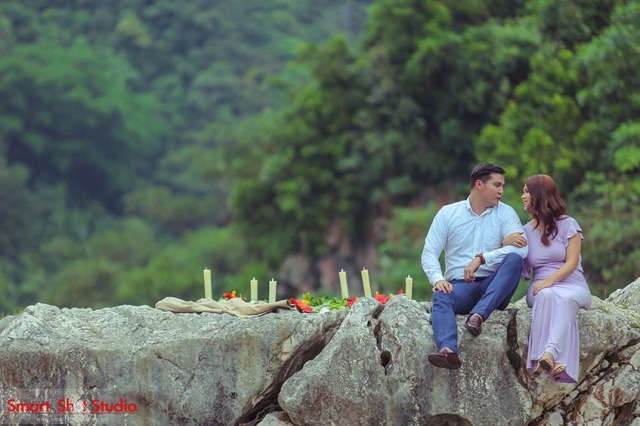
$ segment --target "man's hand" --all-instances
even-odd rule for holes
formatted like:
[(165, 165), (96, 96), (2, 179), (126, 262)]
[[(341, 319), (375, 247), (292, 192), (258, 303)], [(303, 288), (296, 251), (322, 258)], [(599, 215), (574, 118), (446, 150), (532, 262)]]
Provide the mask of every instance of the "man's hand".
[(451, 293), (453, 289), (452, 284), (445, 280), (438, 280), (433, 287), (433, 291), (436, 292), (436, 291), (440, 291), (444, 293)]
[(481, 265), (481, 259), (478, 257), (474, 257), (474, 259), (468, 264), (464, 270), (464, 276), (465, 282), (469, 283), (475, 281), (475, 273)]

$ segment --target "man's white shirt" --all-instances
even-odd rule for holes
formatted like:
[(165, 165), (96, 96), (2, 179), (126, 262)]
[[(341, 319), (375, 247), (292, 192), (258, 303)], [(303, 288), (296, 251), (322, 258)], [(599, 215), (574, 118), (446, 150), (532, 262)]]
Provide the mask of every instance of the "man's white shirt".
[[(500, 247), (502, 240), (508, 235), (515, 232), (522, 232), (524, 237), (524, 229), (514, 209), (506, 204), (499, 202), (497, 206), (487, 208), (480, 216), (474, 213), (468, 199), (444, 206), (439, 210), (434, 219), (426, 237), (421, 259), (423, 268), (432, 286), (439, 280), (464, 280), (464, 268), (472, 261), (476, 254), (483, 254), (486, 263), (475, 272), (478, 278), (489, 276), (495, 271), (507, 253), (517, 253), (524, 259), (528, 253), (528, 246), (520, 248), (511, 245)], [(445, 251), (445, 273), (443, 276), (439, 258), (443, 250)]]

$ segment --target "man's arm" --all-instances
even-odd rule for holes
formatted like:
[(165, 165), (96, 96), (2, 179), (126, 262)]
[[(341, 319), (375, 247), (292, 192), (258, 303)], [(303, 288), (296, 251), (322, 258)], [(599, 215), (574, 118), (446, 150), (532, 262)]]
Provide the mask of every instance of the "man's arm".
[[(511, 245), (507, 245), (489, 252), (483, 253), (483, 255), (487, 265), (499, 264), (508, 253), (515, 253), (524, 259), (528, 253), (528, 246), (518, 247)], [(520, 220), (515, 211), (510, 206), (506, 206), (508, 210), (505, 214), (502, 222), (501, 229), (504, 236), (517, 232), (521, 232), (524, 238), (526, 239), (526, 235), (524, 232), (524, 228)]]
[(432, 223), (426, 236), (421, 258), (422, 266), (432, 286), (439, 281), (444, 279), (439, 259), (440, 255), (444, 249), (447, 238), (447, 227), (446, 220), (441, 209), (436, 215)]

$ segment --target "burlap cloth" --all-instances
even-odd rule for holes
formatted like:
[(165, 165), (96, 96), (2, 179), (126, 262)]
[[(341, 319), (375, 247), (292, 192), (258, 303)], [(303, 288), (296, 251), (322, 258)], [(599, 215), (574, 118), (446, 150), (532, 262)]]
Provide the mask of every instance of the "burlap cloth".
[(262, 315), (273, 311), (277, 309), (295, 309), (288, 300), (283, 300), (272, 303), (268, 303), (263, 301), (255, 301), (247, 302), (239, 298), (234, 298), (221, 301), (217, 301), (212, 299), (202, 298), (196, 301), (185, 301), (175, 297), (167, 297), (156, 303), (155, 308), (176, 313), (200, 313), (204, 312), (217, 313), (225, 313), (242, 317), (249, 316)]

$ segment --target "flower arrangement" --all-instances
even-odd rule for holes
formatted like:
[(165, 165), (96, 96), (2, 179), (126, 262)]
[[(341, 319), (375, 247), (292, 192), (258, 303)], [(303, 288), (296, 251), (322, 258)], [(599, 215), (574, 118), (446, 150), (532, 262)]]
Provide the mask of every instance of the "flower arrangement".
[[(311, 313), (317, 313), (324, 309), (333, 310), (345, 309), (350, 308), (360, 297), (341, 298), (330, 296), (313, 296), (309, 293), (304, 293), (300, 299), (292, 298), (289, 299), (290, 303), (296, 307), (300, 312)], [(403, 290), (399, 290), (396, 294), (391, 293), (387, 294), (376, 292), (374, 298), (382, 304), (386, 304), (395, 295), (400, 295), (404, 294)], [(222, 300), (239, 297), (246, 302), (246, 298), (239, 294), (235, 290), (230, 293), (224, 292)]]

